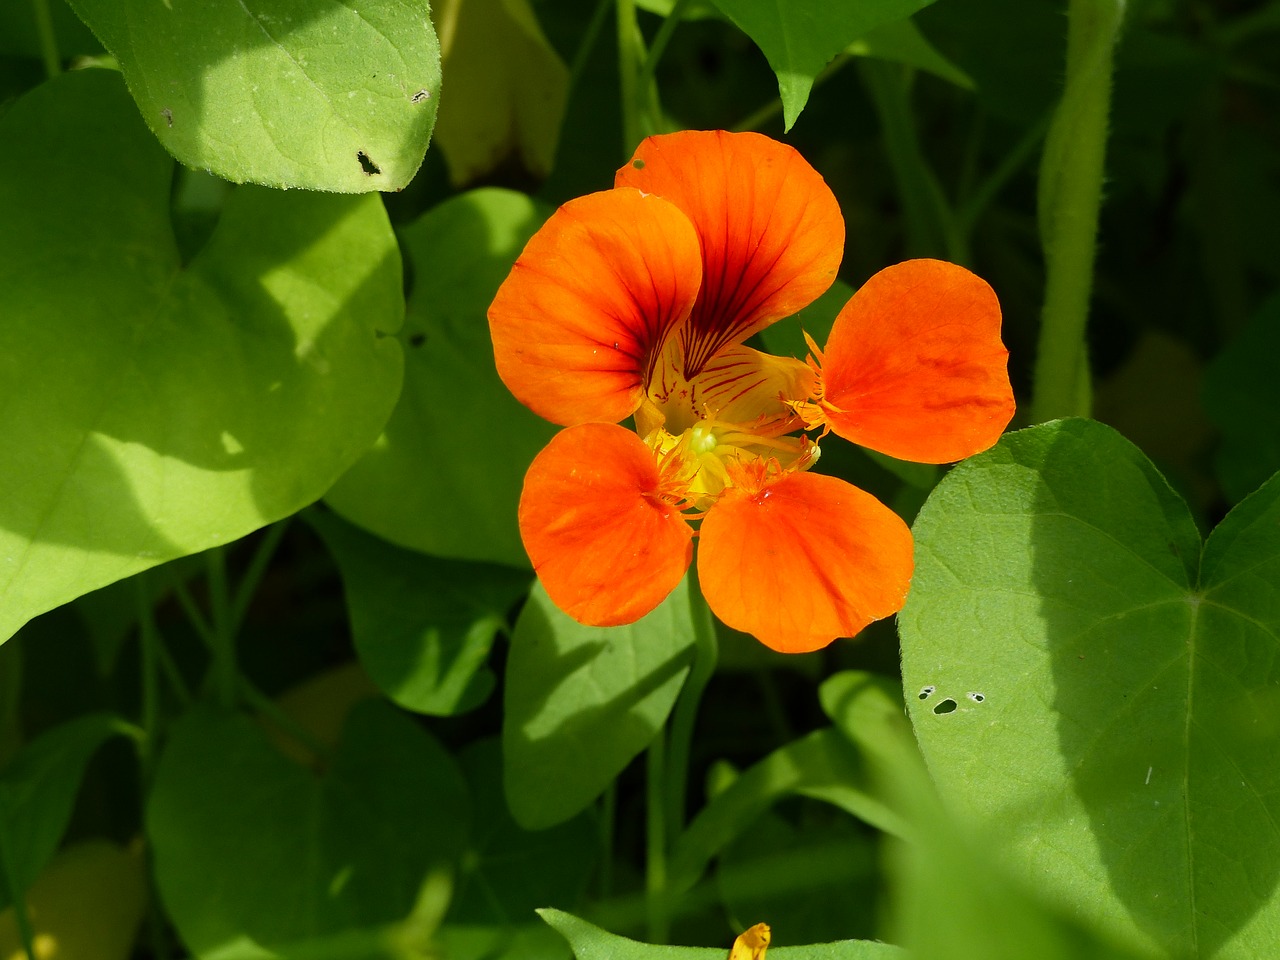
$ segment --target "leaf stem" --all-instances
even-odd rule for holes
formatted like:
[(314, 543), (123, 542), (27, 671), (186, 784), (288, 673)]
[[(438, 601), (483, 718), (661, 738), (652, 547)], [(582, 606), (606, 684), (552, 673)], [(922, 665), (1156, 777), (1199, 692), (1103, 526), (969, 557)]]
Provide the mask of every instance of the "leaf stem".
[(700, 590), (696, 574), (691, 571), (687, 576), (689, 604), (694, 630), (693, 658), (689, 674), (677, 700), (670, 724), (670, 746), (667, 764), (666, 823), (669, 837), (678, 837), (683, 830), (687, 799), (687, 788), (692, 741), (701, 698), (716, 667), (718, 656), (718, 645), (713, 617)]
[(597, 0), (596, 6), (575, 52), (570, 69), (568, 87), (570, 91), (575, 89), (585, 69), (608, 14), (613, 4), (613, 0)]
[(1085, 333), (1091, 292), (1102, 187), (1114, 48), (1125, 10), (1125, 0), (1069, 0), (1065, 87), (1047, 134), (1041, 166), (1038, 202), (1041, 238), (1046, 264), (1046, 289), (1035, 370), (1031, 418), (1034, 423), (1067, 416), (1089, 416), (1091, 403)]
[(47, 77), (52, 78), (58, 76), (62, 71), (58, 45), (47, 0), (32, 0), (32, 8), (38, 34), (41, 54)]
[(228, 710), (235, 707), (238, 670), (235, 645), (236, 635), (232, 627), (232, 610), (226, 574), (226, 560), (224, 547), (217, 547), (206, 552), (206, 569), (210, 609), (210, 636), (212, 643), (214, 688), (219, 705)]
[(906, 229), (906, 253), (909, 257), (942, 256), (960, 262), (967, 259), (967, 245), (958, 235), (954, 214), (937, 178), (924, 155), (915, 126), (910, 101), (910, 71), (903, 66), (865, 58), (859, 64), (859, 70), (876, 109), (905, 219)]
[(229, 628), (233, 635), (238, 635), (249, 605), (259, 586), (266, 569), (278, 546), (289, 523), (288, 517), (267, 528), (236, 588), (234, 599), (231, 606)]
[(640, 36), (634, 0), (616, 0), (617, 36), (622, 118), (623, 158), (629, 158), (643, 138), (640, 117), (643, 105), (638, 98), (640, 65), (642, 61)]
[(646, 884), (647, 938), (650, 943), (663, 944), (667, 942), (669, 931), (669, 913), (667, 901), (667, 860), (665, 758), (665, 730), (658, 730), (646, 753)]

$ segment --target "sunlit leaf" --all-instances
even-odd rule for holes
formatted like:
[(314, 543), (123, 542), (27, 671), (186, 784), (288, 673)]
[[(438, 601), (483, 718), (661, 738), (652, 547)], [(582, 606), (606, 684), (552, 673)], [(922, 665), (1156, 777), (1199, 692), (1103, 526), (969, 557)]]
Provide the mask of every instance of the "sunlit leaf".
[[(639, 942), (609, 933), (568, 913), (552, 909), (538, 910), (544, 920), (562, 934), (572, 947), (577, 960), (724, 960), (728, 953), (728, 943), (722, 948), (702, 948), (656, 945)], [(773, 936), (773, 945), (768, 948), (768, 960), (905, 960), (907, 955), (899, 947), (872, 941), (851, 940), (804, 946), (786, 946), (775, 929)]]
[(436, 144), (443, 153), (454, 185), (469, 183), (512, 161), (537, 178), (546, 178), (553, 165), (568, 93), (568, 69), (544, 36), (528, 0), (437, 0), (432, 11), (441, 41), (443, 69), (449, 80), (448, 96), (442, 102), (435, 133)]
[(446, 201), (403, 230), (402, 238), (414, 280), (401, 340), (406, 353), (405, 389), (381, 439), (328, 493), (325, 501), (347, 519), (393, 543), (439, 556), (529, 566), (517, 528), (516, 511), (525, 469), (555, 430), (516, 401), (499, 379), (495, 370), (486, 309), (525, 243), (548, 213), (523, 193), (483, 188)]
[(1280, 479), (1275, 477), (1227, 516), (1203, 546), (1185, 505), (1141, 453), (1111, 429), (1090, 421), (1058, 421), (1006, 436), (995, 448), (960, 465), (940, 484), (916, 521), (917, 565), (912, 591), (900, 619), (906, 699), (931, 773), (964, 824), (980, 829), (999, 861), (1078, 918), (1152, 956), (1264, 956), (1280, 938), (1280, 770), (1274, 762), (1280, 733)]
[(908, 17), (933, 0), (860, 0), (856, 3), (825, 0), (713, 0), (716, 6), (760, 47), (777, 77), (784, 110), (785, 127), (789, 130), (805, 106), (815, 77), (840, 52), (875, 28)]
[(506, 796), (516, 822), (531, 830), (562, 822), (586, 807), (640, 751), (647, 747), (664, 723), (689, 670), (694, 631), (688, 589), (684, 581), (659, 607), (633, 625), (605, 628), (580, 625), (554, 606), (540, 585), (535, 586), (515, 628), (507, 661), (503, 729)]
[[(168, 213), (172, 163), (139, 122), (117, 73), (88, 69), (65, 75), (24, 97), (0, 119), (0, 141), (24, 144), (0, 158), (0, 409), (0, 476), (7, 478), (0, 502), (0, 637), (7, 637), (27, 619), (86, 592), (170, 559), (238, 538), (315, 500), (376, 436), (398, 394), (402, 357), (393, 337), (402, 313), (400, 266), (394, 237), (379, 199), (243, 188), (233, 192), (211, 239), (189, 264), (181, 263)], [(33, 191), (31, 158), (39, 156), (40, 173), (59, 189)]]
[(69, 0), (118, 62), (143, 118), (160, 142), (183, 164), (213, 172), (231, 181), (349, 193), (403, 189), (420, 166), (431, 134), (440, 93), (439, 47), (425, 5), (393, 0), (367, 0), (356, 7), (333, 0), (255, 0), (237, 3), (153, 2), (149, 0)]

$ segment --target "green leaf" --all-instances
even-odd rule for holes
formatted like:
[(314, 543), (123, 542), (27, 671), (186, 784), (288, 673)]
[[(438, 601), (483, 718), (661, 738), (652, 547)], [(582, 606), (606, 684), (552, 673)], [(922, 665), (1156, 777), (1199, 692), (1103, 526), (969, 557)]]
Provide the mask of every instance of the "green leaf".
[[(239, 538), (316, 500), (377, 435), (398, 393), (402, 358), (392, 337), (402, 312), (400, 265), (393, 235), (378, 197), (358, 198), (244, 188), (233, 192), (210, 241), (188, 265), (180, 261), (168, 213), (172, 164), (140, 124), (117, 73), (88, 69), (64, 75), (21, 99), (0, 121), (0, 141), (25, 145), (0, 157), (0, 353), (0, 473), (7, 481), (0, 503), (0, 637), (7, 637), (27, 619), (82, 594), (170, 559)], [(40, 176), (60, 185), (57, 191), (32, 190), (31, 158), (39, 156)]]
[(1245, 327), (1218, 355), (1206, 371), (1204, 386), (1204, 403), (1209, 416), (1223, 435), (1215, 460), (1216, 472), (1227, 496), (1237, 503), (1280, 468), (1280, 384), (1275, 376), (1274, 358), (1280, 354), (1280, 298), (1279, 294), (1266, 302)]
[(371, 679), (399, 705), (424, 714), (447, 715), (469, 711), (486, 700), (496, 680), (486, 663), (496, 633), (507, 628), (507, 611), (530, 589), (531, 575), (502, 566), (445, 560), (393, 546), (329, 514), (316, 511), (307, 516), (337, 561), (342, 576), (356, 653)]
[(789, 130), (806, 104), (814, 79), (835, 55), (877, 27), (909, 17), (933, 0), (860, 0), (856, 3), (821, 0), (712, 0), (722, 13), (752, 39), (765, 55), (777, 78), (784, 111), (785, 129)]
[(847, 49), (850, 54), (889, 61), (924, 70), (961, 88), (969, 90), (974, 89), (974, 82), (970, 76), (940, 53), (921, 32), (912, 20), (900, 19), (883, 24), (850, 45)]
[[(651, 945), (616, 936), (570, 914), (555, 909), (544, 909), (537, 911), (547, 923), (561, 933), (570, 944), (577, 960), (724, 960), (729, 948), (704, 948)], [(768, 951), (768, 960), (905, 960), (906, 954), (898, 947), (878, 942), (849, 940), (808, 946), (777, 947), (771, 946)], [(779, 935), (774, 931), (775, 944)]]
[(777, 750), (741, 774), (702, 809), (674, 845), (671, 860), (671, 888), (679, 892), (691, 889), (706, 869), (708, 863), (782, 797), (797, 794), (826, 801), (871, 824), (893, 833), (902, 831), (902, 821), (879, 797), (857, 752), (835, 729), (817, 730)]
[(518, 404), (496, 375), (487, 320), (487, 308), (523, 246), (545, 219), (547, 211), (522, 193), (482, 188), (444, 202), (407, 228), (402, 237), (414, 280), (401, 339), (407, 356), (404, 391), (381, 439), (328, 493), (325, 501), (347, 519), (396, 544), (440, 556), (529, 566), (517, 530), (517, 507), (525, 469), (557, 429)]
[(513, 936), (518, 926), (526, 924), (540, 905), (557, 904), (572, 908), (580, 899), (595, 869), (599, 845), (599, 828), (588, 811), (546, 830), (526, 831), (513, 820), (504, 800), (502, 786), (502, 748), (499, 738), (489, 738), (468, 746), (459, 757), (473, 797), (471, 840), (458, 881), (450, 922), (491, 926), (497, 935)]
[(400, 190), (408, 184), (420, 166), (430, 138), (440, 92), (440, 49), (425, 6), (396, 0), (368, 0), (357, 7), (334, 0), (254, 0), (250, 3), (196, 3), (186, 0), (157, 4), (148, 0), (71, 0), (71, 4), (118, 61), (144, 120), (161, 143), (181, 162), (234, 181), (346, 193)]
[[(307, 941), (362, 943), (385, 935), (378, 931), (413, 912), (428, 872), (453, 865), (467, 841), (469, 811), (466, 787), (452, 759), (424, 730), (383, 703), (372, 700), (353, 709), (338, 748), (320, 778), (274, 751), (261, 729), (245, 717), (198, 708), (175, 724), (158, 766), (146, 817), (159, 891), (185, 945), (199, 957), (257, 956), (282, 946), (285, 956), (318, 955)], [(332, 950), (328, 956), (368, 956)]]
[(1007, 436), (993, 449), (957, 467), (938, 487), (916, 521), (917, 567), (909, 600), (901, 616), (904, 682), (913, 722), (928, 764), (945, 798), (967, 824), (983, 826), (987, 844), (1017, 874), (1034, 879), (1049, 898), (1098, 928), (1153, 956), (1264, 956), (1280, 938), (1280, 771), (1274, 761), (1280, 737), (1280, 477), (1274, 478), (1227, 517), (1203, 546), (1186, 507), (1141, 453), (1111, 429), (1093, 421), (1057, 421)]
[(89, 714), (55, 727), (26, 745), (0, 773), (0, 828), (4, 835), (0, 850), (0, 910), (13, 903), (13, 886), (26, 892), (57, 849), (70, 817), (87, 762), (106, 739), (125, 732), (126, 728), (118, 718), (104, 714)]
[(507, 662), (503, 725), (504, 779), (508, 803), (517, 822), (528, 829), (540, 829), (564, 821), (585, 808), (639, 752), (646, 748), (665, 722), (688, 673), (695, 633), (686, 579), (652, 612), (634, 624), (608, 628), (582, 626), (556, 608), (540, 585), (535, 586), (517, 622)]

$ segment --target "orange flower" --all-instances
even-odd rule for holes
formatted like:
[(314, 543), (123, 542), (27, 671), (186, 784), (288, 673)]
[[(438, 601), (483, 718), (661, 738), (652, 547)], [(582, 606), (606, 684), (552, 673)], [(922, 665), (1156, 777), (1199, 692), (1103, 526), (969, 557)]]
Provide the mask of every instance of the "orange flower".
[[(758, 135), (692, 131), (648, 138), (615, 177), (615, 188), (568, 202), (529, 241), (488, 311), (498, 373), (516, 397), (540, 415), (565, 427), (535, 459), (526, 476), (518, 514), (523, 541), (547, 593), (569, 615), (592, 626), (630, 623), (656, 607), (684, 576), (699, 538), (698, 577), (707, 602), (722, 621), (786, 653), (814, 650), (901, 609), (912, 574), (912, 541), (907, 525), (875, 498), (837, 478), (808, 473), (820, 450), (802, 431), (819, 428), (898, 458), (940, 463), (960, 459), (994, 444), (1014, 412), (996, 298), (985, 282), (954, 264), (919, 259), (891, 267), (872, 277), (839, 313), (826, 348), (803, 361), (769, 355), (743, 345), (750, 335), (812, 303), (836, 278), (845, 232), (836, 201), (822, 179), (792, 148)], [(633, 416), (635, 432), (617, 424)]]

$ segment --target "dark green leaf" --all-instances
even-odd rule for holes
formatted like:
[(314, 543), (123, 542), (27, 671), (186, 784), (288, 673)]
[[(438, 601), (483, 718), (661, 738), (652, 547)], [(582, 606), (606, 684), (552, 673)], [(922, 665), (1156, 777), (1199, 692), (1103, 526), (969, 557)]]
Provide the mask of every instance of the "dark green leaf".
[(856, 3), (821, 0), (713, 0), (716, 6), (760, 47), (777, 77), (784, 109), (785, 127), (789, 130), (806, 104), (815, 77), (837, 53), (875, 28), (894, 21), (906, 19), (933, 0), (860, 0)]
[(335, 557), (342, 575), (356, 652), (369, 677), (399, 705), (418, 712), (445, 716), (473, 709), (488, 697), (496, 681), (487, 664), (495, 634), (507, 627), (507, 612), (530, 587), (531, 575), (507, 567), (436, 558), (389, 544), (327, 513), (313, 512), (308, 518)]
[(0, 866), (0, 909), (12, 903), (12, 885), (26, 891), (57, 849), (68, 823), (87, 762), (105, 740), (126, 730), (121, 721), (108, 714), (89, 714), (56, 727), (26, 745), (0, 773), (0, 827), (5, 835)]
[(354, 708), (328, 769), (320, 777), (286, 759), (270, 745), (262, 730), (245, 717), (196, 709), (174, 727), (159, 765), (146, 817), (159, 890), (185, 944), (198, 956), (212, 956), (234, 944), (238, 955), (294, 944), (288, 955), (307, 955), (306, 941), (337, 936), (364, 943), (377, 929), (411, 914), (429, 871), (451, 868), (467, 842), (469, 813), (466, 787), (451, 757), (421, 728), (383, 703), (372, 701)]

